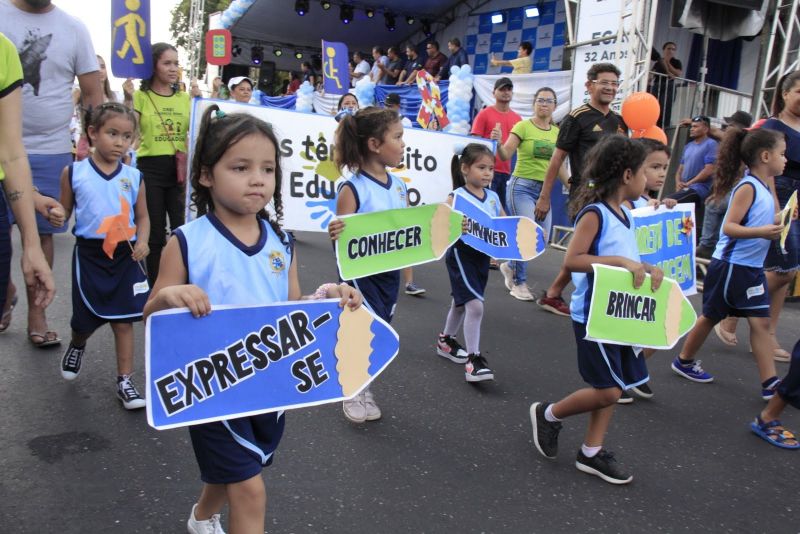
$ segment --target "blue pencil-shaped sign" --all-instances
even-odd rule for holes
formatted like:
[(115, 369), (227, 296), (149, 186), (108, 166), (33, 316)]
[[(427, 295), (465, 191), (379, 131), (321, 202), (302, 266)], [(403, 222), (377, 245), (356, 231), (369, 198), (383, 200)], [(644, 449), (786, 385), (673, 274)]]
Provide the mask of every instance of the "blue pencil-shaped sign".
[(251, 307), (214, 307), (212, 313), (202, 318), (193, 318), (187, 309), (168, 310), (152, 314), (146, 325), (147, 413), (149, 424), (158, 430), (333, 402), (353, 397), (374, 379), (395, 357), (399, 349), (399, 337), (390, 326), (363, 306), (355, 310), (339, 307), (338, 299), (281, 303)]
[(461, 236), (461, 240), (468, 245), (496, 259), (529, 261), (544, 252), (546, 245), (546, 240), (542, 228), (529, 218), (519, 216), (493, 217), (463, 195), (455, 195), (453, 207), (456, 211), (461, 212), (467, 218), (467, 231)]

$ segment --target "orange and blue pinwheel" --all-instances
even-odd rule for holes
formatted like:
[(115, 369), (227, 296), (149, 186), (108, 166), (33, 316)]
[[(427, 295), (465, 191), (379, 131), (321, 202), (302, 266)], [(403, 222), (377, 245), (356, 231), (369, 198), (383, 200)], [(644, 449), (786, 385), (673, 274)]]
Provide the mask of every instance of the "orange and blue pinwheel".
[(121, 210), (119, 214), (112, 215), (105, 217), (96, 231), (96, 234), (106, 234), (103, 243), (102, 248), (109, 258), (113, 259), (114, 252), (118, 244), (129, 240), (136, 235), (136, 225), (129, 226), (131, 205), (123, 196), (120, 196)]

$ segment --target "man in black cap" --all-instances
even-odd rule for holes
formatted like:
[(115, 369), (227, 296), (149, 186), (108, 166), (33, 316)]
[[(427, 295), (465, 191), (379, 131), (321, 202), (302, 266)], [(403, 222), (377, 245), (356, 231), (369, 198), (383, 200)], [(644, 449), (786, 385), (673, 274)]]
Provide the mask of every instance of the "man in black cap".
[[(505, 143), (514, 125), (523, 119), (509, 107), (513, 94), (513, 82), (507, 77), (501, 77), (495, 83), (493, 93), (495, 100), (495, 105), (484, 107), (474, 119), (470, 135), (477, 136), (490, 139), (492, 131), (496, 126), (500, 127), (502, 135), (501, 143)], [(510, 176), (510, 161), (504, 161), (496, 157), (493, 180), (490, 188), (498, 194), (504, 210), (508, 214), (506, 203), (506, 184)]]

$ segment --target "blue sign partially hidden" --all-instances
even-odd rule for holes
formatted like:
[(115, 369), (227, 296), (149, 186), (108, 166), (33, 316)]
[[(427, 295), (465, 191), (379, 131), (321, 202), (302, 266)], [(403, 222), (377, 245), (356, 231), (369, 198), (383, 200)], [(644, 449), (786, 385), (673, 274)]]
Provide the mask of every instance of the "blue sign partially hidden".
[(696, 286), (695, 253), (696, 233), (694, 211), (694, 204), (679, 204), (671, 210), (662, 205), (656, 209), (651, 207), (639, 208), (632, 211), (634, 224), (641, 261), (655, 265), (662, 269), (664, 276), (676, 280), (685, 296), (694, 295), (697, 291)]
[(333, 42), (322, 40), (322, 46), (323, 56), (322, 60), (323, 66), (323, 72), (324, 92), (330, 94), (344, 94), (349, 91), (350, 81), (348, 58), (348, 49), (345, 43), (337, 42)]
[(493, 217), (463, 195), (454, 195), (453, 208), (466, 216), (468, 228), (466, 233), (462, 234), (461, 239), (467, 245), (496, 259), (529, 261), (544, 252), (546, 245), (546, 240), (542, 228), (529, 218), (517, 216), (501, 217)]
[(214, 307), (212, 313), (202, 318), (194, 318), (186, 309), (166, 310), (149, 316), (146, 328), (147, 415), (149, 424), (158, 430), (339, 401), (357, 394), (387, 367), (399, 351), (399, 337), (390, 326), (363, 306), (355, 310), (340, 308), (337, 299), (281, 303), (251, 307)]
[(150, 78), (153, 69), (150, 36), (150, 0), (112, 0), (111, 19), (111, 30), (112, 34), (111, 43), (111, 69), (114, 76), (122, 78)]

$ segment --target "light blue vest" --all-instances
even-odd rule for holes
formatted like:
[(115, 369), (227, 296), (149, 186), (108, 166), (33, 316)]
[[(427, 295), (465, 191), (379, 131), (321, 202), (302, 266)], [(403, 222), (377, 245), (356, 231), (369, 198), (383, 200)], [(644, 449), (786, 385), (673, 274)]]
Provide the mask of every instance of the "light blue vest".
[(462, 186), (451, 193), (453, 197), (460, 196), (470, 201), (491, 216), (496, 217), (500, 216), (502, 206), (498, 195), (493, 191), (487, 188), (484, 188), (485, 195), (483, 201)]
[[(762, 238), (736, 239), (728, 236), (723, 232), (724, 225), (723, 221), (716, 247), (712, 257), (730, 263), (749, 267), (762, 268), (771, 242)], [(736, 186), (731, 194), (731, 200), (738, 190), (745, 186), (753, 188), (754, 196), (753, 202), (741, 221), (741, 226), (754, 227), (773, 224), (775, 219), (775, 207), (773, 197), (768, 187), (759, 179), (747, 173), (744, 178)], [(729, 217), (726, 211), (725, 220)]]
[(188, 283), (197, 285), (206, 292), (212, 305), (224, 304), (255, 305), (288, 300), (289, 282), (289, 270), (292, 258), (290, 248), (282, 242), (266, 221), (261, 220), (262, 229), (259, 241), (249, 248), (239, 241), (212, 213), (180, 227), (175, 233), (178, 238), (188, 276)]
[[(128, 226), (134, 226), (135, 205), (141, 182), (141, 174), (139, 170), (121, 163), (112, 174), (107, 175), (98, 169), (90, 157), (81, 161), (71, 164), (69, 168), (69, 177), (74, 196), (76, 222), (73, 231), (74, 235), (89, 239), (104, 239), (106, 234), (95, 233), (105, 218), (121, 213), (122, 206), (120, 196), (128, 202), (130, 209)], [(137, 240), (135, 234), (130, 241)]]
[[(603, 202), (587, 205), (576, 217), (576, 226), (581, 217), (589, 211), (595, 211), (600, 217), (600, 226), (599, 231), (587, 254), (598, 256), (622, 256), (638, 262), (640, 258), (631, 213), (625, 206), (620, 206), (627, 220), (623, 221), (618, 214)], [(576, 288), (571, 297), (570, 311), (573, 320), (585, 324), (587, 320), (593, 287), (593, 273), (572, 273), (572, 281)]]
[(357, 213), (364, 213), (403, 208), (407, 207), (407, 187), (401, 179), (388, 173), (389, 181), (385, 185), (368, 174), (362, 171), (358, 174), (352, 176), (343, 183), (341, 187), (351, 187), (357, 202)]

